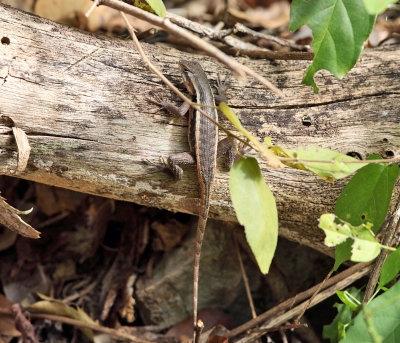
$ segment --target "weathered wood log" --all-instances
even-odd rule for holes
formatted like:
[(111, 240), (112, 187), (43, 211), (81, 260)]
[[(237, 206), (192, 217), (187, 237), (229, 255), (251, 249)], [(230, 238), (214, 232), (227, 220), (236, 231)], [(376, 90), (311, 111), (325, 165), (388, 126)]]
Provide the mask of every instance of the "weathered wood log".
[[(0, 114), (10, 116), (28, 135), (32, 150), (27, 169), (17, 177), (97, 195), (178, 211), (196, 214), (198, 210), (199, 194), (195, 168), (187, 167), (182, 181), (176, 181), (164, 172), (139, 176), (155, 169), (144, 161), (159, 162), (159, 157), (187, 150), (186, 120), (172, 117), (145, 100), (151, 91), (174, 102), (178, 99), (143, 64), (131, 41), (117, 41), (69, 28), (5, 6), (0, 5), (0, 81), (1, 87)], [(285, 98), (277, 98), (255, 81), (248, 79), (246, 84), (239, 84), (229, 71), (208, 57), (191, 55), (166, 47), (143, 44), (146, 54), (175, 84), (182, 85), (176, 61), (183, 58), (200, 60), (210, 80), (216, 80), (216, 72), (227, 78), (229, 103), (240, 116), (244, 126), (259, 137), (271, 136), (274, 144), (290, 148), (308, 145), (317, 145), (347, 153), (353, 152), (364, 158), (369, 154), (392, 155), (400, 144), (399, 123), (400, 96), (399, 79), (400, 51), (398, 47), (387, 47), (365, 51), (354, 69), (341, 81), (326, 72), (318, 72), (317, 82), (320, 86), (320, 94), (314, 95), (311, 88), (299, 84), (309, 62), (295, 61), (239, 60), (266, 76), (283, 90)], [(330, 184), (309, 173), (292, 169), (276, 170), (267, 169), (261, 160), (263, 173), (276, 197), (280, 215), (280, 234), (290, 239), (326, 252), (321, 233), (317, 228), (317, 219), (321, 213), (330, 211), (346, 180)], [(232, 221), (236, 220), (229, 196), (228, 181), (229, 175), (219, 163), (211, 205), (211, 217)], [(17, 161), (16, 145), (9, 134), (1, 134), (0, 174), (14, 175)]]

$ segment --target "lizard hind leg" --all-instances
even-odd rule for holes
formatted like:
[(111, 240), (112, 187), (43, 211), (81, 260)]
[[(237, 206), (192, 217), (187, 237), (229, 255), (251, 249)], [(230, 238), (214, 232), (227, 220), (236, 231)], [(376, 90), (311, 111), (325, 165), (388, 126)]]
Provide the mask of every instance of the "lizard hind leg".
[(193, 154), (188, 152), (182, 152), (184, 153), (179, 153), (169, 156), (165, 165), (172, 173), (176, 179), (182, 179), (183, 175), (183, 171), (181, 167), (178, 165), (192, 165), (196, 163), (196, 162), (195, 158)]

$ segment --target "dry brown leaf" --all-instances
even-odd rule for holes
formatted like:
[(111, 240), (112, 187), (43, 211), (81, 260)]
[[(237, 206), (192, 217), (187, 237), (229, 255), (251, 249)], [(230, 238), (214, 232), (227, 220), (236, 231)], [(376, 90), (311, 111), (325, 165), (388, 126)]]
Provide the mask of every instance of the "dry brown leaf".
[(36, 199), (36, 204), (40, 210), (48, 216), (52, 216), (58, 213), (65, 211), (76, 212), (82, 202), (87, 196), (86, 194), (82, 193), (75, 192), (66, 189), (35, 183)]
[(33, 0), (2, 0), (0, 3), (1, 3), (12, 6), (16, 8), (20, 9), (24, 11), (29, 12), (32, 10), (33, 4)]
[(249, 9), (245, 12), (232, 8), (229, 9), (230, 14), (240, 19), (251, 23), (260, 25), (268, 29), (274, 29), (280, 27), (281, 25), (288, 24), (290, 19), (290, 5), (285, 2), (273, 3), (268, 9), (259, 7), (254, 9)]
[[(73, 26), (76, 26), (93, 32), (98, 30), (99, 28), (103, 28), (110, 32), (116, 27), (126, 27), (121, 16), (118, 11), (105, 6), (96, 7), (91, 13), (86, 22), (82, 22), (87, 19), (84, 15), (92, 5), (94, 1), (88, 0), (38, 0), (36, 4), (34, 13), (42, 17), (61, 23)], [(143, 31), (149, 29), (151, 25), (143, 21), (136, 19), (131, 20), (137, 30)], [(130, 18), (134, 17), (128, 16)]]
[(24, 215), (29, 214), (32, 210), (25, 211), (21, 211), (15, 208), (8, 204), (4, 198), (0, 196), (0, 224), (11, 230), (12, 230), (23, 236), (30, 238), (36, 238), (34, 239), (40, 238), (40, 232), (36, 230), (24, 221), (23, 221), (19, 215)]
[[(21, 336), (21, 333), (15, 328), (15, 324), (14, 320), (11, 316), (3, 315), (0, 314), (0, 335), (7, 336), (15, 337), (17, 336)], [(12, 301), (11, 303), (4, 295), (0, 294), (0, 308), (7, 309), (11, 310)]]
[(214, 336), (208, 338), (208, 343), (228, 343), (228, 338), (223, 336), (214, 335)]
[(27, 165), (29, 159), (31, 148), (29, 144), (28, 138), (26, 134), (22, 129), (13, 126), (12, 130), (17, 144), (18, 150), (18, 158), (16, 172), (20, 173), (24, 171)]
[(155, 239), (152, 245), (154, 250), (161, 251), (169, 251), (178, 244), (180, 243), (183, 237), (186, 233), (189, 227), (186, 225), (181, 223), (174, 218), (166, 223), (163, 223), (156, 221), (151, 224), (151, 229), (155, 230), (159, 235), (158, 239)]

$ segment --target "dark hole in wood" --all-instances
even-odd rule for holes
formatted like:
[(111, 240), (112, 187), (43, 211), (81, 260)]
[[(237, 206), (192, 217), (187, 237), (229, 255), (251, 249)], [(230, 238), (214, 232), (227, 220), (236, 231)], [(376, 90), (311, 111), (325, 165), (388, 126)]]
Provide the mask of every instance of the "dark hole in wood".
[(307, 127), (311, 126), (312, 125), (311, 120), (311, 118), (307, 116), (304, 116), (302, 119), (302, 124)]
[(362, 160), (362, 157), (360, 153), (356, 152), (348, 152), (346, 155), (353, 157), (357, 159)]
[(388, 158), (390, 158), (394, 157), (394, 152), (389, 150), (388, 149), (385, 153)]
[(1, 43), (4, 45), (9, 45), (10, 43), (10, 39), (8, 37), (4, 36), (1, 38)]
[(383, 142), (386, 143), (388, 143), (388, 139), (387, 138), (383, 138)]

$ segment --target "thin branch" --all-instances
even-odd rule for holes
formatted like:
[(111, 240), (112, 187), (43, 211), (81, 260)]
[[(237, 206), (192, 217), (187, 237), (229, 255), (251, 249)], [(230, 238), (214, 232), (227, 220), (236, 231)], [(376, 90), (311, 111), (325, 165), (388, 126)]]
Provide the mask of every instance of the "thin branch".
[(250, 307), (252, 316), (253, 319), (257, 317), (253, 300), (251, 294), (251, 292), (248, 279), (244, 267), (238, 243), (236, 238), (234, 235), (235, 248), (237, 255), (240, 267), (243, 280), (245, 287), (246, 293)]
[[(386, 259), (389, 254), (389, 250), (383, 249), (380, 253), (374, 264), (373, 268), (371, 272), (369, 280), (365, 290), (362, 302), (367, 303), (372, 296), (374, 292), (380, 276), (383, 265)], [(387, 225), (384, 229), (385, 234), (381, 244), (386, 245), (390, 245), (395, 234), (400, 228), (400, 196), (397, 200), (397, 202), (394, 214), (391, 219)]]
[[(317, 289), (324, 289), (345, 280), (353, 275), (357, 275), (359, 278), (367, 274), (371, 268), (371, 263), (359, 263), (334, 276), (326, 281), (321, 288), (321, 283), (318, 284), (307, 290), (302, 292), (291, 298), (283, 302), (253, 319), (230, 331), (227, 336), (229, 338), (233, 338), (262, 323), (272, 318), (276, 317), (281, 313), (286, 311), (295, 305), (308, 298), (314, 294)], [(274, 326), (280, 324), (272, 324)]]
[(360, 163), (365, 164), (373, 164), (388, 163), (392, 163), (399, 162), (400, 160), (400, 156), (395, 157), (388, 159), (363, 160), (342, 160), (338, 161), (334, 160), (313, 160), (309, 159), (289, 158), (281, 157), (277, 156), (278, 159), (283, 162), (307, 163), (323, 163), (334, 164), (338, 162), (348, 164), (356, 164)]
[(253, 77), (268, 88), (278, 96), (283, 96), (282, 90), (280, 90), (269, 81), (258, 73), (246, 66), (241, 64), (221, 51), (217, 48), (206, 42), (197, 36), (182, 28), (174, 24), (167, 18), (165, 19), (118, 0), (99, 0), (99, 5), (104, 5), (134, 16), (166, 30), (186, 40), (191, 45), (194, 47), (204, 51), (215, 58), (219, 61), (227, 66), (237, 74), (239, 78), (243, 78), (246, 74)]
[[(42, 313), (38, 313), (30, 312), (30, 318), (46, 319), (63, 323), (71, 325), (77, 327), (90, 329), (99, 332), (105, 333), (115, 338), (129, 340), (136, 343), (154, 343), (151, 341), (147, 340), (119, 331), (115, 329), (102, 326), (101, 325), (84, 322), (71, 318), (57, 315)], [(4, 315), (12, 315), (10, 310), (5, 308), (0, 308), (0, 313)]]
[[(286, 322), (303, 311), (304, 307), (312, 307), (316, 305), (331, 296), (335, 294), (337, 290), (344, 289), (354, 282), (367, 274), (371, 268), (370, 264), (359, 264), (354, 267), (362, 267), (355, 270), (352, 274), (346, 273), (347, 277), (343, 278), (317, 295), (309, 305), (307, 301), (279, 315), (275, 314), (271, 315), (271, 313), (267, 318), (268, 322), (259, 328), (262, 329), (260, 330), (278, 326)], [(246, 337), (235, 342), (242, 343), (254, 340), (263, 335), (260, 333), (256, 333), (251, 335), (246, 335)], [(226, 335), (229, 339), (239, 334), (231, 335), (236, 329), (234, 329)], [(352, 267), (336, 276), (339, 276), (353, 268)], [(329, 279), (324, 286), (324, 287), (329, 283)], [(278, 313), (281, 313), (281, 308)], [(319, 285), (312, 287), (314, 288)]]
[(284, 39), (271, 35), (255, 31), (251, 29), (240, 23), (236, 23), (234, 26), (233, 32), (236, 33), (238, 32), (247, 34), (248, 35), (255, 38), (268, 40), (273, 42), (282, 46), (288, 47), (294, 50), (305, 51), (311, 52), (310, 51), (310, 46), (300, 45), (296, 44)]
[(319, 286), (315, 291), (306, 304), (306, 305), (303, 310), (294, 321), (295, 324), (300, 324), (300, 320), (304, 314), (305, 312), (309, 307), (312, 302), (326, 282), (330, 277), (334, 271), (334, 269), (332, 268), (324, 279), (319, 285)]
[[(269, 50), (239, 39), (231, 34), (235, 29), (218, 30), (212, 27), (209, 27), (172, 13), (167, 13), (166, 17), (179, 26), (196, 33), (202, 37), (206, 37), (212, 40), (223, 42), (226, 46), (220, 48), (224, 51), (233, 56), (247, 56), (257, 58), (277, 59), (288, 60), (313, 60), (314, 54), (309, 51), (292, 51), (288, 52), (274, 51)], [(253, 36), (260, 35), (265, 39), (269, 39), (282, 45), (287, 46), (291, 46), (292, 48), (304, 50), (306, 47), (291, 43), (283, 39), (273, 36), (264, 34), (248, 29), (241, 24), (235, 24), (235, 28), (238, 25), (238, 31), (248, 33), (246, 34), (254, 33)], [(243, 31), (242, 26), (248, 30), (250, 31)]]
[(314, 58), (314, 54), (312, 52), (308, 52), (290, 51), (291, 52), (273, 51), (264, 48), (248, 49), (240, 49), (232, 47), (222, 47), (221, 49), (227, 53), (231, 55), (238, 56), (243, 56), (260, 59), (283, 60), (311, 60)]

